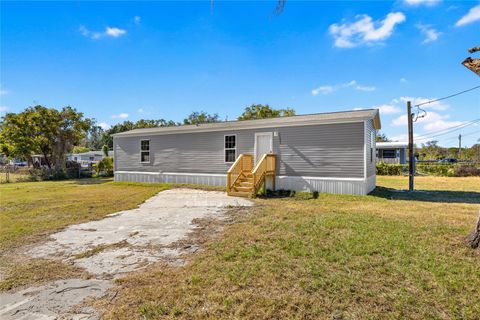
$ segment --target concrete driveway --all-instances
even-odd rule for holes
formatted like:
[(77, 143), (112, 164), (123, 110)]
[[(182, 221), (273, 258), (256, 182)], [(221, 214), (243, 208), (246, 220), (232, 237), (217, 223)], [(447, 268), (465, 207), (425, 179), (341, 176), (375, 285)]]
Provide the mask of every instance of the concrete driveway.
[(173, 189), (161, 192), (135, 209), (115, 213), (101, 220), (70, 226), (63, 231), (53, 234), (48, 242), (30, 249), (26, 254), (32, 258), (60, 259), (81, 267), (93, 275), (93, 279), (65, 279), (65, 281), (56, 281), (40, 287), (30, 288), (14, 293), (0, 294), (0, 319), (96, 319), (98, 315), (93, 310), (87, 309), (75, 314), (70, 313), (72, 307), (89, 297), (101, 297), (112, 285), (112, 279), (146, 267), (158, 261), (169, 261), (182, 266), (181, 254), (185, 252), (170, 245), (185, 238), (196, 228), (193, 220), (204, 218), (222, 219), (229, 208), (252, 205), (251, 201), (241, 198), (228, 197), (225, 193), (190, 189)]

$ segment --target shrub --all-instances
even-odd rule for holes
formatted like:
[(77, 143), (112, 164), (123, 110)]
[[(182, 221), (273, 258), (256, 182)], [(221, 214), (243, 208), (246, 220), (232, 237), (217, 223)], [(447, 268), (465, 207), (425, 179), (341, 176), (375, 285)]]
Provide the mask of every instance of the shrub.
[(113, 176), (113, 158), (111, 157), (105, 157), (100, 161), (95, 165), (96, 173), (99, 176)]
[[(415, 170), (416, 174), (424, 175), (441, 176), (453, 177), (480, 176), (480, 164), (451, 164), (421, 163), (417, 163)], [(391, 164), (381, 163), (377, 163), (376, 167), (376, 171), (378, 175), (407, 175), (409, 170), (408, 165)]]
[(394, 164), (388, 164), (384, 163), (380, 162), (382, 163), (377, 163), (376, 167), (376, 171), (378, 175), (403, 175), (408, 173), (408, 165)]
[(470, 165), (458, 165), (454, 173), (455, 176), (463, 177), (472, 176), (480, 176), (480, 166)]

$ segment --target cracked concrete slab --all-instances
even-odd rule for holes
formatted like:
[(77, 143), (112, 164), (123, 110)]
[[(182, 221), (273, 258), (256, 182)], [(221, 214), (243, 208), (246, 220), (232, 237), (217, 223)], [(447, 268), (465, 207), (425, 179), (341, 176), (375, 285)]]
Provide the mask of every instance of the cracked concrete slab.
[[(31, 249), (29, 254), (36, 258), (60, 258), (74, 261), (75, 265), (85, 268), (90, 274), (103, 275), (109, 274), (113, 276), (123, 272), (130, 272), (149, 263), (153, 262), (167, 254), (158, 247), (169, 245), (182, 239), (195, 228), (193, 220), (201, 218), (221, 218), (227, 208), (238, 206), (251, 206), (253, 202), (242, 198), (229, 197), (225, 193), (190, 189), (174, 189), (161, 192), (157, 195), (151, 198), (135, 209), (118, 212), (104, 219), (71, 226), (61, 232), (51, 235), (52, 240)], [(97, 248), (112, 246), (112, 247), (80, 259), (75, 259), (75, 256), (81, 255)], [(121, 243), (127, 244), (123, 245), (114, 246)]]
[(0, 319), (8, 320), (13, 319), (33, 320), (40, 319), (59, 319), (59, 314), (64, 319), (96, 319), (95, 315), (90, 313), (78, 314), (68, 314), (68, 310), (81, 302), (88, 297), (101, 297), (112, 285), (111, 281), (93, 279), (89, 280), (77, 279), (59, 280), (43, 286), (26, 289), (12, 294), (8, 293), (0, 294)]
[(97, 278), (92, 280), (72, 279), (53, 282), (44, 286), (28, 289), (15, 293), (5, 293), (0, 295), (0, 319), (96, 319), (95, 309), (70, 315), (69, 310), (89, 297), (101, 297), (112, 284), (112, 279), (140, 269), (161, 260), (168, 262), (181, 267), (184, 263), (180, 256), (183, 252), (193, 252), (198, 249), (194, 246), (189, 249), (167, 247), (187, 237), (189, 233), (195, 230), (194, 219), (210, 218), (221, 219), (229, 208), (254, 205), (251, 201), (241, 198), (229, 197), (225, 193), (190, 189), (174, 189), (161, 192), (134, 209), (114, 213), (101, 220), (69, 226), (65, 230), (51, 235), (50, 240), (29, 250), (26, 254), (34, 258), (57, 259), (70, 262), (86, 270)]

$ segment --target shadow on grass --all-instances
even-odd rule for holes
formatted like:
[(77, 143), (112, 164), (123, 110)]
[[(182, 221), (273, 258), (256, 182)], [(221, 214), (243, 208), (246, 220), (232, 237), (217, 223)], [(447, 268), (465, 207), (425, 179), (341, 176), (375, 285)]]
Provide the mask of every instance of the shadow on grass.
[(113, 178), (106, 178), (102, 177), (100, 178), (83, 178), (71, 180), (76, 184), (81, 185), (92, 185), (108, 183), (113, 181)]
[(368, 195), (393, 200), (403, 200), (424, 201), (433, 202), (456, 203), (467, 203), (480, 204), (480, 192), (436, 190), (415, 190), (413, 193), (406, 190), (399, 190), (391, 188), (378, 187)]

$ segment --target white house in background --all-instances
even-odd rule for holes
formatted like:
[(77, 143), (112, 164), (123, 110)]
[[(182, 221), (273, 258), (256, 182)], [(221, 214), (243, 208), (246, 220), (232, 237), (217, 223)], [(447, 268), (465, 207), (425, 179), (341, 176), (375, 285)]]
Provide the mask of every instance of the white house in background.
[(408, 142), (376, 142), (377, 158), (377, 162), (382, 162), (392, 164), (406, 164), (408, 155)]
[[(68, 155), (67, 160), (72, 161), (80, 163), (82, 167), (87, 167), (93, 164), (98, 162), (104, 158), (104, 154), (102, 150), (98, 151), (90, 151), (82, 153), (76, 153)], [(113, 151), (109, 151), (107, 156), (112, 157), (113, 155)]]

